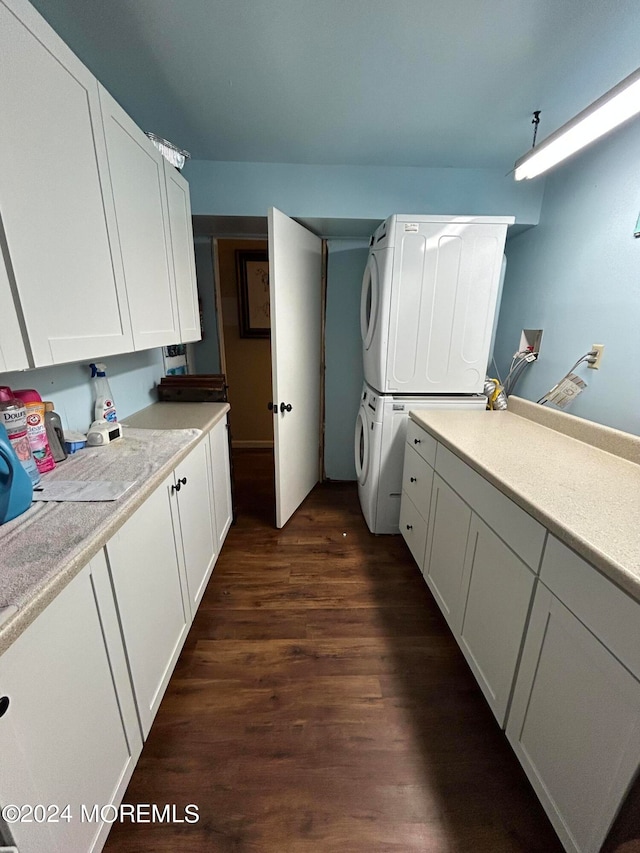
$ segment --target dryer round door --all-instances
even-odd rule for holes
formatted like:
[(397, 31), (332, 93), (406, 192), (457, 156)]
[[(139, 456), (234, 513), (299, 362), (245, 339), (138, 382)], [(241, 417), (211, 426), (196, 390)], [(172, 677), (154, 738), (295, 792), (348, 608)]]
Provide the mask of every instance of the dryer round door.
[(369, 469), (370, 452), (369, 441), (370, 441), (366, 413), (363, 407), (360, 407), (356, 421), (354, 449), (355, 449), (355, 464), (358, 483), (363, 487), (367, 480)]
[(361, 333), (364, 349), (368, 350), (371, 345), (376, 326), (380, 293), (379, 273), (377, 259), (374, 253), (370, 252), (363, 276), (361, 296), (361, 309), (360, 313), (361, 327)]

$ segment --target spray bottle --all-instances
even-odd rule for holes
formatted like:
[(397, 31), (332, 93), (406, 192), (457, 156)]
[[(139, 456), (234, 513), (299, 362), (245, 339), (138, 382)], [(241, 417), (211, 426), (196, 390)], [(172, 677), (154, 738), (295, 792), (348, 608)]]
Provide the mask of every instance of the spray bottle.
[(111, 422), (117, 422), (117, 416), (115, 406), (108, 381), (106, 377), (106, 368), (104, 364), (96, 363), (90, 363), (94, 385), (95, 402), (94, 407), (94, 420), (105, 420)]

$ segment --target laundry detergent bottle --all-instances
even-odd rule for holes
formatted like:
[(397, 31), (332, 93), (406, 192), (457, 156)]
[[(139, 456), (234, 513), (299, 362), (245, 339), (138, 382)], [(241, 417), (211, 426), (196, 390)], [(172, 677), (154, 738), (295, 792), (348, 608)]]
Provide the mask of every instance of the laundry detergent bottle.
[(94, 390), (94, 420), (105, 420), (111, 422), (117, 421), (117, 417), (115, 405), (111, 392), (108, 380), (106, 377), (106, 368), (104, 364), (96, 363), (91, 363), (91, 367)]
[(0, 386), (0, 423), (5, 428), (16, 455), (29, 477), (33, 485), (37, 485), (40, 480), (40, 473), (33, 456), (28, 436), (27, 421), (27, 412), (24, 402), (17, 398), (8, 386)]
[(3, 424), (0, 422), (0, 524), (7, 522), (24, 512), (30, 507), (33, 493), (33, 485), (29, 476), (17, 456), (13, 445)]

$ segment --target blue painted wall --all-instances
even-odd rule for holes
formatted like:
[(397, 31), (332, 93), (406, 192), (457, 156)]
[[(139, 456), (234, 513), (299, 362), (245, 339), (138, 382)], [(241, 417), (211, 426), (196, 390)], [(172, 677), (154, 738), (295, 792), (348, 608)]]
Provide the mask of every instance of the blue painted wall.
[(202, 312), (202, 340), (194, 344), (192, 348), (193, 356), (192, 372), (201, 374), (220, 373), (219, 343), (215, 304), (214, 275), (212, 253), (212, 242), (210, 237), (195, 237), (195, 257), (198, 291)]
[[(86, 432), (93, 418), (93, 393), (88, 362), (82, 362), (18, 372), (0, 374), (0, 384), (15, 388), (36, 388), (43, 400), (52, 400), (65, 428)], [(127, 416), (157, 401), (155, 387), (164, 373), (161, 348), (100, 359), (105, 365), (119, 420), (123, 421)]]
[(363, 373), (360, 328), (360, 302), (361, 282), (368, 255), (368, 245), (362, 242), (331, 240), (329, 244), (327, 280), (325, 403), (325, 472), (328, 479), (347, 480), (356, 480), (354, 457), (354, 431), (363, 379)]
[(640, 239), (633, 238), (634, 227), (640, 211), (640, 121), (635, 120), (548, 174), (540, 224), (507, 243), (508, 264), (495, 349), (497, 364), (504, 371), (518, 345), (522, 328), (544, 328), (540, 360), (532, 366), (516, 390), (519, 395), (535, 401), (551, 388), (593, 343), (604, 344), (606, 348), (599, 371), (580, 367), (579, 373), (588, 385), (569, 410), (573, 414), (636, 434), (640, 433), (640, 361), (637, 356), (640, 321)]
[(520, 225), (534, 225), (538, 223), (543, 192), (543, 182), (517, 182), (500, 170), (402, 167), (337, 166), (201, 161), (188, 161), (183, 172), (190, 184), (192, 211), (197, 215), (265, 216), (269, 207), (276, 206), (291, 216), (382, 220), (394, 213), (514, 215)]

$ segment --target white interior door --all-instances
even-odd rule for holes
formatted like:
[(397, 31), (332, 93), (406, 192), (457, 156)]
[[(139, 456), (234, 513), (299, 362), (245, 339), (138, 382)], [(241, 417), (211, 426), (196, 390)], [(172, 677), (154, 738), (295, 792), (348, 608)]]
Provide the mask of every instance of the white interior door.
[(322, 291), (322, 244), (320, 239), (275, 208), (270, 208), (268, 213), (269, 231), (270, 293), (273, 399), (278, 408), (274, 413), (274, 434), (276, 525), (282, 527), (318, 481), (320, 434), (320, 398)]

